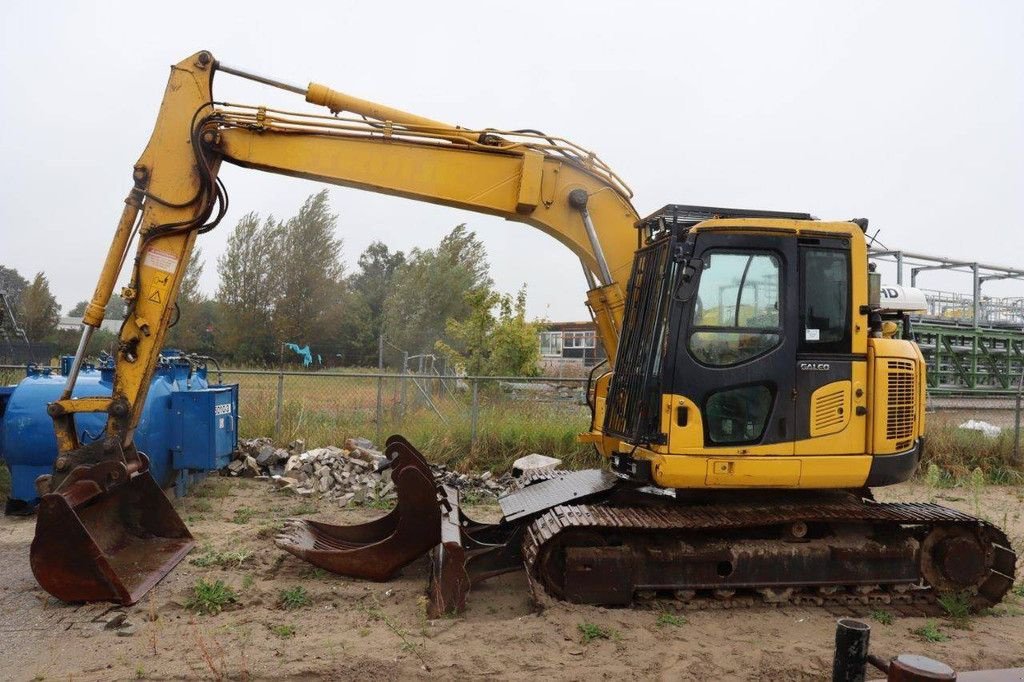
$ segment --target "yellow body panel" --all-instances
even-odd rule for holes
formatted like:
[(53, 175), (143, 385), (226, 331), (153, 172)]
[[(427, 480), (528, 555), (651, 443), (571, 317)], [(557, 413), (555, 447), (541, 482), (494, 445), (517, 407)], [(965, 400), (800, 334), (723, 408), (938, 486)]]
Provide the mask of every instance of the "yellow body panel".
[(718, 455), (666, 455), (638, 447), (634, 457), (651, 460), (654, 483), (659, 486), (679, 489), (712, 487), (721, 488), (853, 488), (862, 486), (867, 478), (872, 458), (868, 455), (785, 457), (751, 456), (733, 457)]

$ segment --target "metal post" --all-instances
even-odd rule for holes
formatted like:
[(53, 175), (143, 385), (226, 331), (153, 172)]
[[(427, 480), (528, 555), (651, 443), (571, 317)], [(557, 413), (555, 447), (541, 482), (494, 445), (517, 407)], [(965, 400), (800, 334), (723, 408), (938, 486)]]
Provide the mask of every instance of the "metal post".
[(479, 407), (478, 400), (478, 380), (474, 378), (472, 381), (472, 397), (471, 420), (471, 451), (475, 450), (477, 434), (478, 416), (478, 411)]
[(895, 256), (897, 268), (897, 284), (902, 286), (903, 282), (903, 252), (896, 252)]
[(282, 342), (281, 346), (278, 379), (277, 386), (276, 409), (275, 419), (274, 440), (280, 442), (282, 414), (283, 399), (284, 365), (284, 343)]
[(1015, 423), (1014, 436), (1013, 463), (1019, 466), (1022, 462), (1020, 454), (1021, 416), (1022, 398), (1020, 390), (1018, 390), (1015, 402)]
[(383, 376), (384, 362), (383, 358), (384, 348), (384, 341), (383, 334), (379, 335), (378, 352), (378, 374), (377, 385), (376, 408), (376, 442), (377, 447), (381, 447), (382, 441), (382, 408)]
[(973, 283), (973, 294), (974, 298), (973, 303), (973, 325), (976, 330), (979, 328), (979, 317), (981, 290), (981, 282), (979, 274), (979, 267), (978, 263), (972, 263)]
[(834, 657), (832, 678), (833, 682), (864, 682), (868, 653), (870, 633), (870, 626), (860, 621), (848, 618), (838, 619), (836, 628)]
[(408, 351), (403, 351), (402, 377), (401, 382), (401, 399), (402, 413), (401, 417), (404, 422), (404, 417), (407, 410), (407, 380), (406, 375), (408, 372)]

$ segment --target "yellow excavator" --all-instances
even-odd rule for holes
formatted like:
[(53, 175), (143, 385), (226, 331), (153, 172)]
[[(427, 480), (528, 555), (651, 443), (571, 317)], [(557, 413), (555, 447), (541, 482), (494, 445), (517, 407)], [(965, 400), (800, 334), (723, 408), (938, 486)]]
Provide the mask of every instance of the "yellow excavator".
[[(338, 573), (383, 580), (428, 551), (431, 555), (430, 608), (433, 614), (462, 610), (470, 586), (493, 575), (524, 568), (535, 597), (619, 605), (662, 594), (694, 606), (733, 606), (760, 602), (929, 608), (947, 591), (967, 595), (976, 609), (997, 603), (1014, 582), (1016, 557), (1004, 532), (984, 520), (933, 504), (876, 503), (869, 488), (906, 481), (914, 472), (924, 444), (925, 363), (901, 312), (882, 308), (878, 277), (868, 265), (864, 220), (825, 222), (808, 214), (674, 205), (643, 218), (634, 210), (628, 186), (594, 154), (564, 139), (531, 130), (470, 130), (417, 116), (312, 84), (304, 88), (228, 66), (203, 50), (173, 66), (150, 143), (134, 167), (134, 182), (85, 317), (82, 338), (61, 399), (49, 405), (60, 449), (51, 473), (36, 481), (41, 501), (30, 563), (41, 586), (60, 599), (135, 602), (183, 558), (195, 541), (148, 472), (148, 459), (133, 446), (133, 435), (195, 239), (215, 226), (227, 210), (227, 194), (217, 174), (222, 162), (476, 211), (531, 225), (554, 237), (579, 256), (588, 285), (587, 302), (612, 363), (588, 385), (592, 427), (583, 436), (608, 460), (608, 469), (526, 475), (500, 502), (503, 518), (493, 525), (474, 522), (459, 508), (457, 492), (436, 483), (422, 455), (400, 436), (389, 438), (385, 452), (399, 495), (393, 512), (368, 524), (346, 527), (294, 520), (275, 542), (287, 551)], [(134, 241), (130, 283), (121, 292), (129, 311), (120, 333), (112, 397), (74, 398), (74, 385), (90, 335), (97, 327)], [(212, 92), (217, 72), (294, 92), (323, 111), (302, 113), (216, 101)], [(105, 438), (82, 445), (73, 420), (81, 412), (107, 412)]]

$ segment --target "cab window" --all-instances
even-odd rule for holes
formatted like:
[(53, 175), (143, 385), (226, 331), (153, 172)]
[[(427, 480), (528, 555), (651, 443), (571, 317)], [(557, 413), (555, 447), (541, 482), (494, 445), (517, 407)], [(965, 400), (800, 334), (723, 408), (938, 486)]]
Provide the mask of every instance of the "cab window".
[(689, 349), (693, 356), (701, 363), (713, 366), (725, 366), (739, 364), (763, 354), (778, 346), (781, 341), (780, 310), (781, 271), (779, 259), (772, 253), (745, 251), (709, 251), (703, 255), (704, 264), (694, 302)]
[(800, 352), (851, 352), (850, 326), (850, 280), (849, 254), (846, 250), (819, 248), (803, 248), (801, 254), (802, 265), (801, 322)]

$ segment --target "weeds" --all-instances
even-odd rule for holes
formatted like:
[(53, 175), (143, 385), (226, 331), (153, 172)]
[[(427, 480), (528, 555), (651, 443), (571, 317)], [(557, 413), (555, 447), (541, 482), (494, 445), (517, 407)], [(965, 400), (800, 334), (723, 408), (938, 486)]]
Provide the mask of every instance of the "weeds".
[(306, 589), (300, 585), (285, 589), (280, 592), (279, 599), (279, 604), (281, 608), (288, 610), (295, 610), (312, 604), (312, 598)]
[(871, 612), (870, 617), (877, 622), (883, 625), (892, 625), (894, 621), (893, 615), (888, 611), (881, 609), (876, 609)]
[(243, 577), (242, 584), (242, 589), (250, 589), (254, 585), (255, 579), (252, 574), (247, 574)]
[(241, 568), (245, 561), (252, 557), (252, 552), (247, 550), (225, 551), (227, 552), (216, 551), (211, 548), (206, 547), (204, 553), (190, 560), (190, 564), (201, 567)]
[(314, 514), (318, 512), (318, 506), (314, 501), (306, 500), (293, 510), (292, 514), (297, 516)]
[(191, 494), (193, 498), (210, 498), (219, 499), (228, 497), (232, 495), (230, 483), (223, 479), (215, 478), (210, 477), (204, 480)]
[(185, 608), (198, 614), (214, 615), (218, 614), (227, 606), (237, 602), (237, 595), (234, 590), (226, 585), (220, 580), (209, 582), (200, 578), (193, 587), (192, 594), (185, 604)]
[(270, 629), (273, 634), (282, 639), (288, 639), (294, 637), (296, 633), (296, 628), (294, 625), (286, 624), (272, 626)]
[[(927, 466), (925, 480), (933, 487), (952, 487), (955, 481), (969, 478), (981, 466), (986, 482), (1000, 484), (1021, 480), (1021, 464), (1013, 462), (1013, 429), (1005, 429), (994, 439), (977, 431), (958, 428), (956, 421), (929, 420), (926, 435), (928, 445), (924, 454), (924, 462)], [(930, 479), (932, 463), (940, 473), (934, 483)]]
[(949, 636), (940, 630), (937, 624), (934, 620), (928, 620), (925, 625), (912, 631), (912, 633), (925, 641), (936, 643), (944, 642), (950, 640)]
[(660, 627), (667, 627), (665, 626), (680, 627), (687, 623), (687, 619), (683, 616), (678, 615), (667, 612), (663, 612), (657, 617), (656, 624)]
[(256, 534), (257, 538), (264, 540), (271, 539), (280, 533), (284, 528), (284, 522), (276, 522), (274, 523), (264, 524), (259, 527)]
[[(425, 671), (430, 672), (430, 667), (421, 653), (418, 646), (410, 640), (406, 632), (393, 623), (384, 611), (376, 597), (373, 597), (374, 601), (374, 607), (364, 609), (367, 615), (371, 620), (381, 621), (402, 640), (402, 649), (413, 653), (420, 661)], [(361, 629), (360, 636), (366, 636)], [(369, 634), (369, 630), (366, 630), (366, 634)]]
[(140, 664), (136, 666), (134, 675), (135, 679), (141, 680), (146, 678), (146, 672), (144, 667)]
[(1024, 597), (1024, 582), (1020, 582), (1013, 586), (1012, 593), (1016, 596), (1020, 597)]
[(231, 522), (238, 524), (243, 525), (248, 523), (256, 513), (256, 510), (246, 507), (235, 509)]
[(578, 624), (577, 628), (580, 633), (583, 644), (588, 644), (595, 640), (602, 639), (606, 640), (611, 638), (616, 635), (615, 631), (589, 622), (583, 622)]
[(942, 595), (938, 598), (939, 603), (946, 612), (949, 620), (952, 625), (959, 629), (969, 629), (970, 625), (969, 621), (971, 613), (971, 605), (970, 594), (966, 592), (948, 593)]

